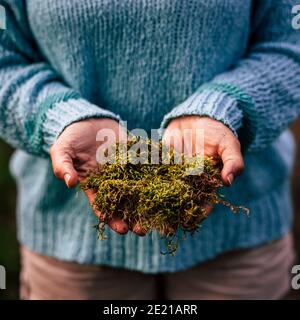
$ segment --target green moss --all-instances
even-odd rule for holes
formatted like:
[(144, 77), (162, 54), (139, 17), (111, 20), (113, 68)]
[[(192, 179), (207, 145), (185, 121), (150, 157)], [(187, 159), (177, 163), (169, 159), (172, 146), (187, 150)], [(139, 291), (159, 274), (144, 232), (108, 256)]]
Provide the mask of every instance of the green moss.
[[(179, 239), (177, 231), (182, 230), (184, 235), (187, 232), (193, 233), (198, 229), (202, 221), (207, 218), (205, 206), (219, 204), (229, 206), (233, 212), (246, 208), (234, 206), (227, 202), (218, 195), (217, 191), (222, 185), (220, 173), (221, 163), (215, 159), (194, 157), (182, 163), (177, 162), (183, 156), (174, 152), (174, 150), (168, 151), (161, 143), (155, 143), (149, 140), (142, 142), (143, 147), (136, 152), (131, 151), (133, 145), (137, 142), (137, 138), (133, 138), (128, 142), (126, 156), (120, 152), (120, 145), (117, 146), (115, 155), (116, 159), (115, 163), (107, 163), (99, 166), (99, 170), (90, 174), (85, 181), (80, 184), (82, 190), (92, 189), (96, 194), (94, 206), (102, 213), (101, 221), (97, 227), (100, 239), (105, 238), (104, 227), (109, 219), (116, 217), (126, 220), (130, 226), (137, 222), (141, 228), (148, 232), (155, 230), (165, 239), (167, 248), (166, 253), (175, 253)], [(155, 147), (159, 155), (159, 164), (150, 164), (150, 155)], [(133, 156), (138, 154), (142, 163), (131, 163)], [(197, 170), (202, 167), (202, 174), (190, 174), (192, 170)], [(169, 163), (165, 163), (162, 159), (168, 159)]]

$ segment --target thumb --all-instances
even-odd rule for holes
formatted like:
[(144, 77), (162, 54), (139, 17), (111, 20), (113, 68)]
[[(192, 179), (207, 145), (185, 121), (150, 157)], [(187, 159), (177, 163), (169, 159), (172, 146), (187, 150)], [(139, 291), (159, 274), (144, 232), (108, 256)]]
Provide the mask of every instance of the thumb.
[(68, 152), (63, 148), (59, 146), (54, 145), (51, 149), (50, 154), (52, 162), (53, 171), (56, 177), (62, 180), (64, 180), (68, 188), (74, 187), (77, 184), (78, 180), (78, 175), (75, 169), (74, 170), (73, 162), (72, 158), (69, 152)]
[(221, 174), (222, 179), (225, 185), (230, 186), (238, 175), (240, 175), (244, 168), (244, 163), (241, 151), (240, 145), (237, 139), (235, 137), (233, 138), (226, 139), (226, 142), (220, 144), (218, 153), (222, 160), (223, 164), (223, 168)]

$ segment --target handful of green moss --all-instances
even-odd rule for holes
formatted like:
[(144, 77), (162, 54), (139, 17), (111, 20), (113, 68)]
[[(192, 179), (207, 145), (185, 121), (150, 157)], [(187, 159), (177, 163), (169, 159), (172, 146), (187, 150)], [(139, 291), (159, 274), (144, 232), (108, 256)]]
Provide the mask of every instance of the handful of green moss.
[[(85, 181), (80, 184), (80, 188), (84, 190), (91, 189), (96, 193), (94, 207), (102, 213), (102, 219), (97, 226), (100, 238), (104, 239), (104, 227), (107, 220), (113, 217), (118, 217), (127, 221), (130, 226), (136, 223), (145, 231), (158, 231), (161, 236), (166, 239), (167, 250), (169, 254), (176, 250), (178, 239), (174, 240), (178, 230), (193, 233), (198, 229), (202, 221), (207, 217), (205, 206), (219, 204), (229, 206), (234, 213), (240, 209), (247, 210), (246, 208), (232, 205), (221, 198), (217, 191), (222, 185), (220, 173), (220, 162), (210, 158), (202, 159), (195, 157), (189, 161), (180, 163), (178, 156), (172, 149), (164, 154), (164, 147), (161, 142), (154, 142), (148, 139), (142, 142), (144, 148), (137, 151), (140, 161), (132, 161), (131, 147), (138, 140), (132, 139), (127, 142), (127, 147), (125, 155), (125, 161), (117, 143), (114, 155), (116, 161), (111, 161), (99, 166), (99, 170), (90, 174)], [(159, 157), (159, 162), (155, 164), (151, 163), (151, 156), (155, 150)], [(199, 168), (201, 173), (196, 173)]]

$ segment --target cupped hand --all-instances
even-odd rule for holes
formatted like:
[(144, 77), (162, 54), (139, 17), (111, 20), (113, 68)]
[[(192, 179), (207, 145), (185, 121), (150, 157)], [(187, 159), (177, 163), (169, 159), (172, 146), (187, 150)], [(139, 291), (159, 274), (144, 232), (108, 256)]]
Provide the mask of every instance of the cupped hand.
[[(163, 141), (167, 144), (173, 146), (175, 150), (177, 145), (173, 143), (174, 132), (181, 132), (182, 140), (184, 150), (176, 150), (180, 152), (186, 150), (190, 150), (193, 155), (197, 154), (197, 150), (204, 148), (204, 156), (218, 157), (222, 159), (223, 167), (221, 173), (221, 177), (223, 182), (226, 186), (230, 186), (238, 175), (243, 171), (244, 165), (240, 144), (237, 138), (229, 128), (221, 122), (208, 117), (202, 117), (192, 115), (194, 116), (185, 116), (173, 119), (169, 124), (163, 136)], [(203, 130), (204, 140), (204, 145), (202, 146), (197, 145), (197, 129)], [(211, 206), (207, 206), (206, 210), (208, 213), (214, 208)], [(192, 134), (186, 135), (183, 134), (185, 130), (189, 131)]]
[[(96, 154), (100, 143), (95, 140), (99, 131), (103, 129), (111, 131), (115, 137), (115, 141), (120, 141), (126, 138), (126, 131), (121, 127), (117, 121), (107, 118), (101, 118), (99, 119), (90, 119), (77, 122), (67, 126), (52, 146), (50, 152), (53, 169), (55, 176), (65, 181), (66, 185), (70, 188), (76, 186), (77, 182), (85, 179), (88, 174), (98, 168), (98, 164)], [(112, 218), (111, 220), (105, 221), (111, 229), (121, 234), (126, 234), (129, 228), (127, 223), (119, 218)], [(101, 214), (94, 206), (95, 193), (91, 190), (87, 190), (85, 193), (94, 210), (97, 217), (102, 221)]]

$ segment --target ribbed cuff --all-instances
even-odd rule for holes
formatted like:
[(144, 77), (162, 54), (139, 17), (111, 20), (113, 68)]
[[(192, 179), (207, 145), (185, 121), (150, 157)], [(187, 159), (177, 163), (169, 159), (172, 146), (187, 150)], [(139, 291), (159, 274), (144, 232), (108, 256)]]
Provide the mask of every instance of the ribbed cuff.
[(42, 126), (42, 147), (44, 152), (48, 153), (50, 148), (55, 141), (64, 129), (69, 125), (75, 122), (86, 119), (91, 118), (109, 118), (113, 119), (117, 121), (121, 121), (119, 116), (107, 110), (101, 108), (83, 99), (79, 98), (80, 99), (71, 99), (57, 103), (51, 108), (49, 108), (45, 114), (45, 120)]
[(170, 121), (176, 118), (184, 116), (192, 115), (207, 116), (216, 120), (220, 121), (230, 128), (237, 137), (237, 131), (242, 125), (243, 114), (239, 106), (238, 100), (236, 99), (225, 90), (222, 90), (215, 85), (206, 85), (201, 87), (191, 96), (179, 105), (166, 114), (162, 121), (161, 128), (166, 128)]
[(63, 91), (58, 91), (53, 94), (48, 94), (37, 106), (38, 113), (34, 114), (25, 121), (25, 131), (35, 153), (41, 156), (47, 156), (52, 145), (63, 130), (72, 123), (89, 118), (111, 118), (121, 123), (121, 120), (119, 116), (107, 110), (101, 108), (81, 98), (79, 94), (72, 90), (61, 90)]

